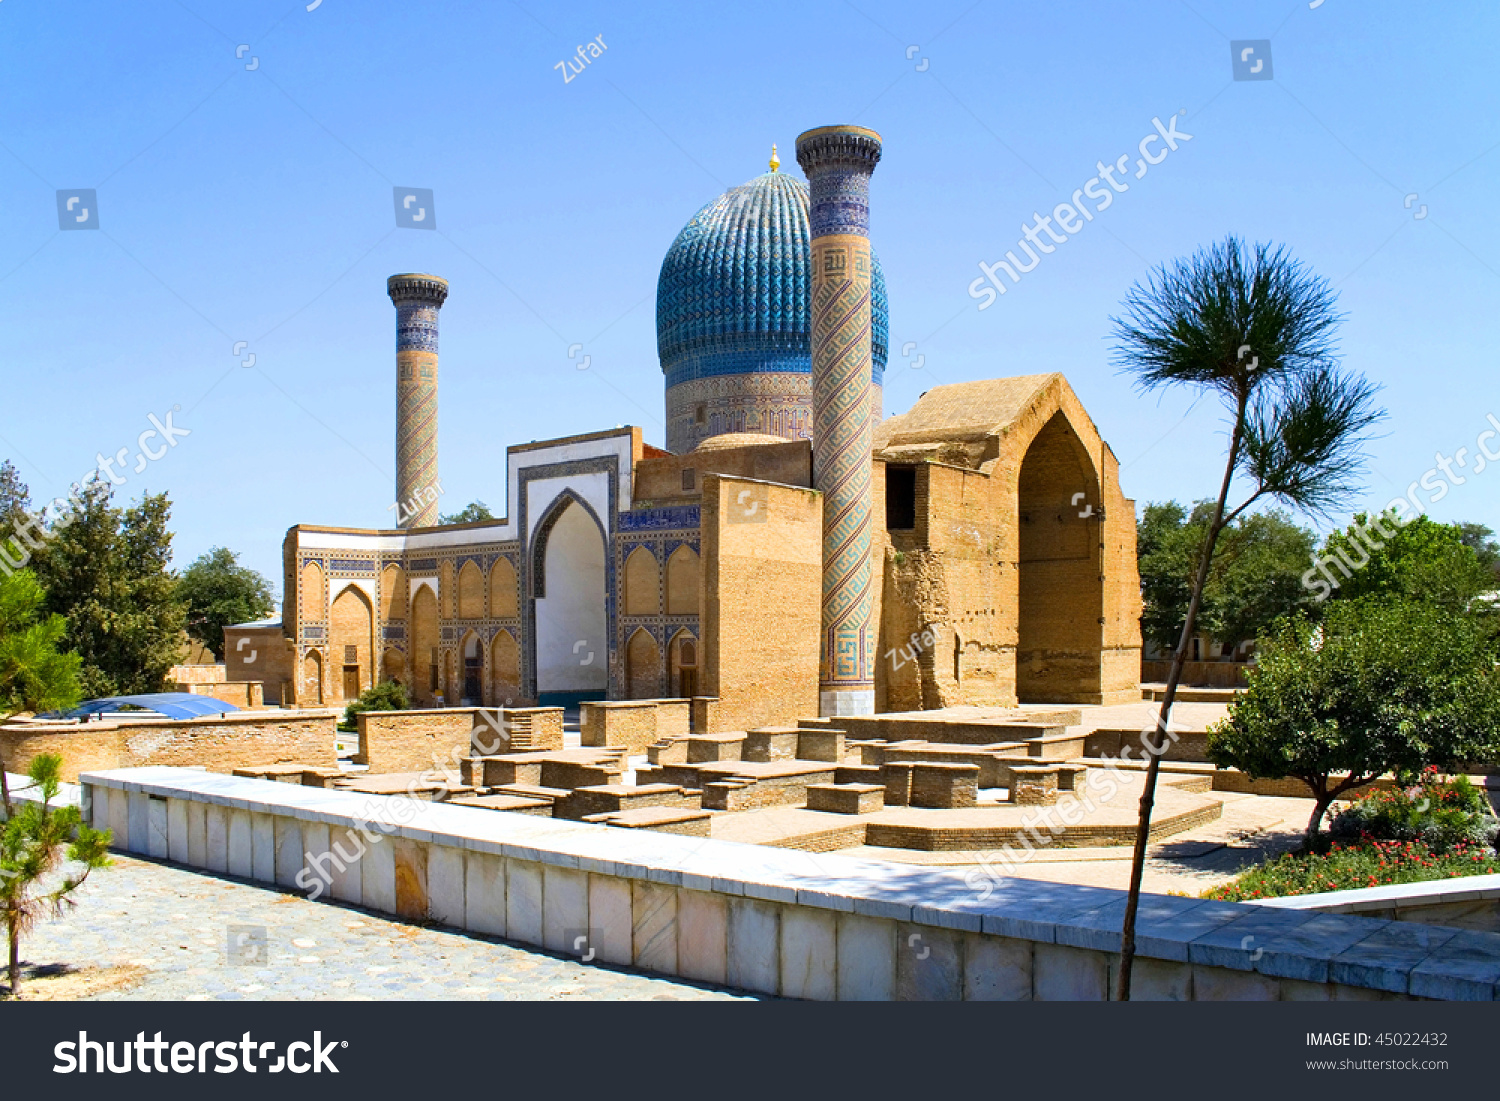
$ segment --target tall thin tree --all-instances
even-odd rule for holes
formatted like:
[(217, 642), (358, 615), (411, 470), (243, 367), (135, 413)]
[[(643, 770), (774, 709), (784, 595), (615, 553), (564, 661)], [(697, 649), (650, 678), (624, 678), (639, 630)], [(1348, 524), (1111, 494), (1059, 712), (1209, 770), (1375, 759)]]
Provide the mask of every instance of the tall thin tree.
[[(1121, 316), (1113, 319), (1114, 363), (1145, 391), (1181, 386), (1217, 396), (1227, 415), (1229, 442), (1221, 484), (1199, 554), (1197, 570), (1154, 731), (1157, 751), (1150, 754), (1142, 795), (1122, 937), (1116, 999), (1129, 1000), (1140, 892), (1161, 755), (1170, 737), (1171, 713), (1220, 533), (1256, 501), (1272, 498), (1303, 512), (1329, 516), (1354, 495), (1369, 429), (1385, 415), (1373, 402), (1377, 387), (1339, 366), (1335, 334), (1339, 319), (1331, 286), (1280, 246), (1245, 244), (1233, 235), (1196, 253), (1161, 266), (1126, 295)], [(1239, 504), (1230, 506), (1232, 484), (1237, 474), (1253, 487)]]

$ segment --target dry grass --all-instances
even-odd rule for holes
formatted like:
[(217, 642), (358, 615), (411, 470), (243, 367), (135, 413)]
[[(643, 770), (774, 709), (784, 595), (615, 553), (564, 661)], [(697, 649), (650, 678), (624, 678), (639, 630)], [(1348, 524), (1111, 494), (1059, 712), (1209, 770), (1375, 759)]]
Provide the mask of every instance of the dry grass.
[(44, 964), (24, 967), (19, 997), (11, 995), (8, 986), (0, 986), (0, 1001), (69, 1001), (90, 998), (113, 991), (130, 989), (141, 984), (149, 970), (141, 965), (128, 964), (104, 967), (92, 966), (77, 968), (64, 964)]

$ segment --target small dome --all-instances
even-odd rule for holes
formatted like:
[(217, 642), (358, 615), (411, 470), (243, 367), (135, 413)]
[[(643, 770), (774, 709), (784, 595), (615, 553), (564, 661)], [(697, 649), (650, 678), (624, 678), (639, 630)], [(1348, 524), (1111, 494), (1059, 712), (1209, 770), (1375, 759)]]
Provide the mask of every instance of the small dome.
[(784, 437), (759, 433), (738, 432), (716, 435), (704, 440), (693, 448), (693, 453), (716, 451), (743, 447), (786, 444), (790, 441)]

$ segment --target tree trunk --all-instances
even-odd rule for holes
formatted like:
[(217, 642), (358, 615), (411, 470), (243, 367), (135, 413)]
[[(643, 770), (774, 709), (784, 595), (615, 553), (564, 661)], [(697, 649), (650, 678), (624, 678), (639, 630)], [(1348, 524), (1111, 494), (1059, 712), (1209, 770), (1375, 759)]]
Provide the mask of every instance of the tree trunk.
[(20, 980), (19, 945), (19, 929), (12, 923), (9, 929), (9, 966), (8, 970), (10, 991), (11, 998), (16, 998), (19, 992)]
[(1245, 417), (1246, 399), (1241, 397), (1239, 404), (1222, 482), (1212, 522), (1206, 534), (1184, 624), (1172, 662), (1155, 732), (1160, 752), (1151, 753), (1147, 766), (1134, 845), (1130, 883), (1121, 934), (1121, 957), (1115, 995), (1118, 1001), (1129, 1001), (1135, 946), (1135, 929), (1160, 761), (1167, 746), (1161, 741), (1169, 735), (1171, 712), (1195, 629), (1197, 616), (1221, 528), (1234, 471)]
[(1318, 793), (1315, 797), (1315, 804), (1304, 838), (1304, 849), (1309, 854), (1313, 852), (1322, 819), (1335, 797), (1332, 793)]

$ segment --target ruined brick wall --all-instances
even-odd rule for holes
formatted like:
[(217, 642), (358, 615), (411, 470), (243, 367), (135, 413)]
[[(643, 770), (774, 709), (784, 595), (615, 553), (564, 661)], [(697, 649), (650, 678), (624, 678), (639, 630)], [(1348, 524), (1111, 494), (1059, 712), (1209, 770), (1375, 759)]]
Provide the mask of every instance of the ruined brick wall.
[(710, 475), (704, 490), (702, 517), (702, 695), (716, 697), (714, 730), (736, 730), (789, 723), (818, 713), (818, 665), (822, 577), (821, 496), (812, 490)]
[[(1047, 379), (1015, 417), (986, 435), (943, 442), (940, 429), (930, 429), (920, 447), (877, 458), (877, 518), (885, 520), (884, 487), (897, 466), (911, 471), (916, 493), (912, 527), (886, 531), (881, 566), (880, 661), (877, 666), (877, 709), (890, 711), (966, 704), (1013, 706), (1017, 703), (1117, 703), (1139, 700), (1140, 596), (1136, 561), (1134, 503), (1119, 490), (1117, 462), (1061, 375)], [(924, 414), (941, 423), (943, 409)]]
[(1013, 616), (1005, 601), (1007, 528), (991, 475), (933, 461), (915, 464), (915, 528), (888, 532), (890, 548), (885, 555), (884, 609), (881, 621), (881, 661), (877, 675), (877, 709), (910, 710), (959, 705), (1013, 706), (1016, 702)]
[(75, 782), (80, 771), (147, 766), (202, 767), (212, 772), (231, 773), (233, 769), (287, 763), (335, 767), (335, 715), (255, 713), (198, 719), (91, 723), (63, 726), (12, 725), (0, 728), (0, 753), (9, 771), (24, 773), (34, 755), (53, 752), (63, 758), (63, 781)]

